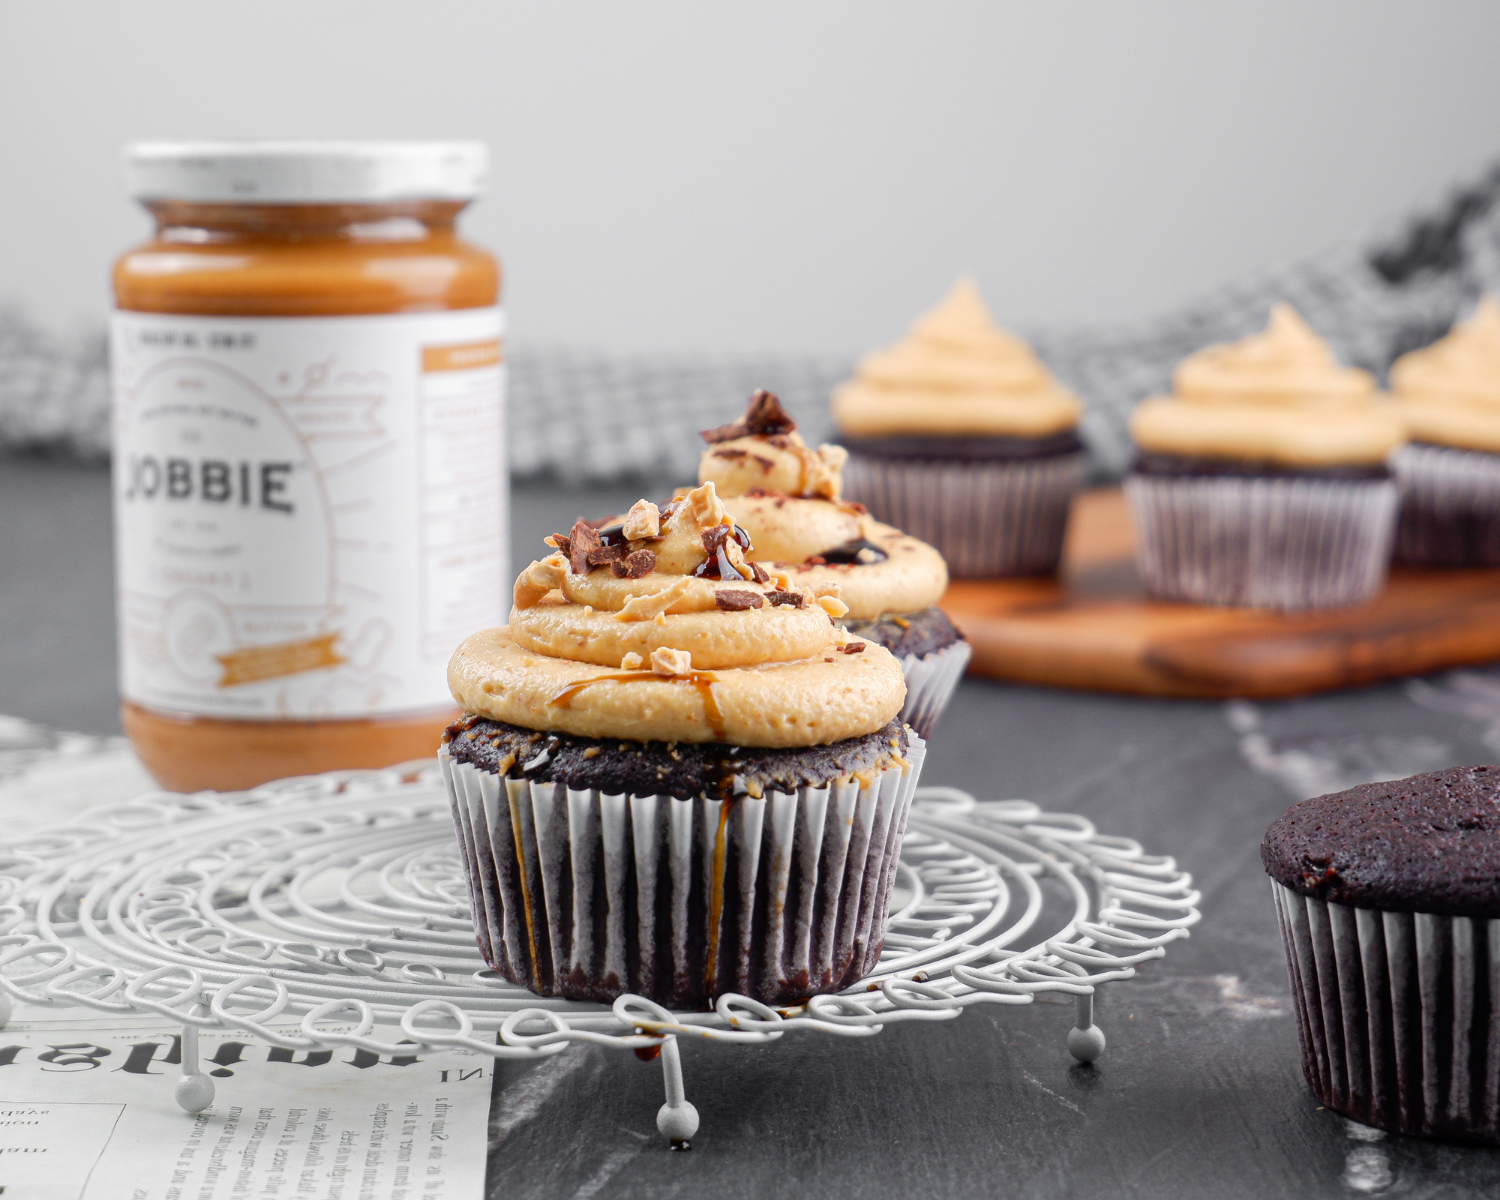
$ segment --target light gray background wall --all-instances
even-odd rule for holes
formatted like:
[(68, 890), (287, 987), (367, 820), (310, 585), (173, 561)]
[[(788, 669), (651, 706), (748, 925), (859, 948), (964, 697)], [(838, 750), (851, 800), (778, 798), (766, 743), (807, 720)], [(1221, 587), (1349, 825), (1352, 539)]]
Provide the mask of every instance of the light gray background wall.
[(53, 325), (100, 318), (108, 260), (146, 228), (119, 188), (118, 145), (135, 137), (257, 136), (485, 137), (496, 152), (495, 190), (468, 222), (473, 235), (500, 249), (509, 267), (508, 301), (517, 339), (627, 351), (667, 349), (853, 351), (890, 338), (962, 270), (976, 274), (1001, 319), (1023, 325), (1109, 322), (1148, 314), (1239, 274), (1353, 238), (1473, 173), (1500, 149), (1500, 6), (1486, 3), (1266, 0), (1255, 3), (865, 3), (636, 1), (626, 4), (258, 0), (253, 4), (89, 1), (6, 5), (0, 13), (0, 293)]

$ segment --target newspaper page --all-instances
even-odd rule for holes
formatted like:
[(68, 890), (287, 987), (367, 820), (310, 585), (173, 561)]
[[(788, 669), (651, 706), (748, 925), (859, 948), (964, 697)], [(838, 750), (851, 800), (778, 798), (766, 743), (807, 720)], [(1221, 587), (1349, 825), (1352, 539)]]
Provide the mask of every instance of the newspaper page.
[(487, 1123), (493, 1059), (473, 1052), (379, 1056), (359, 1048), (291, 1052), (233, 1032), (200, 1032), (200, 1066), (215, 1081), (216, 1101), (203, 1112), (190, 1115), (177, 1106), (172, 1092), (181, 1074), (181, 1029), (133, 1018), (112, 1022), (95, 1014), (24, 1009), (0, 1033), (0, 1198), (11, 1200), (478, 1200), (484, 1193)]

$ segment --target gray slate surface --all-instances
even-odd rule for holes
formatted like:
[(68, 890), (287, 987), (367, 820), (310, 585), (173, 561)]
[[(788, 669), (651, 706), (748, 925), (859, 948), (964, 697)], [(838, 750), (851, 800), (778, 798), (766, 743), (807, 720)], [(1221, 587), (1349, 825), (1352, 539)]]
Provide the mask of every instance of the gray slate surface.
[[(506, 1200), (561, 1197), (929, 1197), (1334, 1197), (1376, 1195), (1451, 1199), (1500, 1195), (1500, 1153), (1380, 1135), (1319, 1108), (1303, 1085), (1278, 933), (1255, 847), (1266, 826), (1294, 797), (1451, 764), (1500, 760), (1500, 677), (1462, 671), (1426, 682), (1257, 706), (1115, 698), (966, 682), (933, 742), (923, 782), (955, 784), (987, 797), (1026, 795), (1053, 809), (1078, 811), (1187, 865), (1203, 889), (1203, 923), (1133, 981), (1105, 987), (1097, 1011), (1110, 1048), (1095, 1067), (1073, 1065), (1063, 1046), (1071, 1004), (982, 1009), (945, 1024), (895, 1026), (864, 1042), (805, 1036), (762, 1048), (685, 1047), (686, 1086), (704, 1121), (691, 1153), (671, 1154), (653, 1128), (662, 1093), (658, 1065), (587, 1046), (538, 1064), (498, 1063), (492, 1117), (489, 1195)], [(115, 732), (107, 476), (100, 469), (0, 458), (0, 712), (91, 732)], [(535, 484), (514, 492), (514, 544), (529, 558), (544, 533), (630, 502), (640, 486), (571, 493)]]

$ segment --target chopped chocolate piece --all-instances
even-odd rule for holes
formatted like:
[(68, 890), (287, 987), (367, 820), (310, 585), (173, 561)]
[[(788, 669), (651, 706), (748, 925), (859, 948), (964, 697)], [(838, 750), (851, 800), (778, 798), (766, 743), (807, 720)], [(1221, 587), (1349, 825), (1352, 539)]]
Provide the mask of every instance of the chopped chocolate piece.
[(591, 553), (600, 549), (602, 545), (598, 532), (581, 518), (575, 524), (569, 536), (569, 547), (568, 556), (572, 572), (581, 575), (585, 575), (590, 571), (589, 558)]
[(769, 574), (757, 562), (750, 562), (746, 564), (751, 568), (755, 582), (764, 584), (770, 580)]
[(618, 562), (624, 559), (627, 554), (627, 547), (624, 543), (604, 544), (599, 549), (590, 551), (587, 556), (587, 561), (590, 567), (606, 565)]
[(567, 535), (555, 533), (548, 536), (555, 545), (556, 549), (563, 554), (565, 558), (571, 559), (571, 540)]
[(750, 456), (754, 461), (760, 465), (763, 474), (768, 474), (773, 468), (775, 464), (773, 460), (761, 455), (756, 454)]
[(718, 608), (725, 611), (742, 611), (761, 608), (765, 604), (762, 595), (746, 590), (721, 589), (715, 592), (715, 603)]
[(786, 434), (792, 432), (797, 428), (796, 424), (784, 410), (778, 398), (769, 391), (760, 390), (753, 395), (740, 421), (703, 431), (701, 435), (707, 443), (712, 444), (752, 435), (767, 436)]
[(802, 592), (782, 589), (777, 589), (766, 594), (768, 599), (773, 607), (787, 605), (800, 609), (804, 607), (806, 598)]
[(615, 562), (611, 565), (612, 573), (619, 578), (637, 579), (649, 574), (655, 569), (657, 557), (653, 550), (641, 549), (631, 553), (621, 561)]
[(823, 551), (817, 557), (827, 564), (855, 564), (866, 565), (885, 560), (889, 557), (886, 551), (868, 539), (858, 538)]
[(788, 449), (792, 445), (787, 437), (776, 435), (766, 437), (767, 444), (779, 449)]
[(726, 545), (731, 537), (744, 549), (750, 549), (749, 535), (738, 526), (718, 525), (702, 532), (701, 540), (708, 557), (694, 572), (694, 576), (730, 580), (742, 580), (743, 576), (728, 556)]
[(850, 655), (863, 652), (867, 643), (860, 641), (851, 641), (837, 648), (842, 652)]
[(721, 551), (731, 532), (731, 526), (718, 525), (702, 532), (701, 541), (707, 554), (713, 556)]
[(712, 452), (713, 457), (728, 459), (745, 458), (748, 452), (742, 449), (720, 449)]

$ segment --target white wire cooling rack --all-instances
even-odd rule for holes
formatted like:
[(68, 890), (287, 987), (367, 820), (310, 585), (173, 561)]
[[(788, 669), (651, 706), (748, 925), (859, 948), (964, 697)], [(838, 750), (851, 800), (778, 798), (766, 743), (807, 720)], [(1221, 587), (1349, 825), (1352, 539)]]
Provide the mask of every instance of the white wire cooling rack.
[(666, 1094), (657, 1126), (679, 1148), (696, 1132), (699, 1117), (684, 1095), (678, 1038), (761, 1045), (797, 1033), (869, 1038), (895, 1021), (952, 1019), (974, 1004), (1028, 1004), (1042, 991), (1072, 994), (1078, 1005), (1066, 1047), (1079, 1061), (1093, 1061), (1104, 1051), (1105, 1037), (1093, 1021), (1093, 994), (1100, 984), (1127, 978), (1200, 919), (1189, 875), (1128, 839), (1100, 835), (1082, 816), (1046, 813), (1027, 801), (978, 801), (954, 788), (920, 788), (911, 812), (884, 950), (875, 974), (845, 992), (778, 1009), (737, 994), (720, 996), (712, 1012), (673, 1013), (639, 996), (624, 995), (609, 1006), (540, 998), (495, 976), (479, 959), (448, 801), (434, 764), (423, 762), (378, 772), (344, 772), (282, 781), (242, 793), (151, 794), (131, 803), (92, 810), (70, 824), (0, 844), (0, 1019), (8, 1019), (12, 1000), (50, 1007), (82, 1006), (113, 1014), (157, 1014), (183, 1026), (178, 1104), (193, 1113), (212, 1103), (215, 1085), (197, 1061), (200, 1029), (241, 1031), (294, 1052), (352, 1046), (383, 1056), (461, 1047), (496, 1058), (538, 1058), (580, 1042), (661, 1054)]

